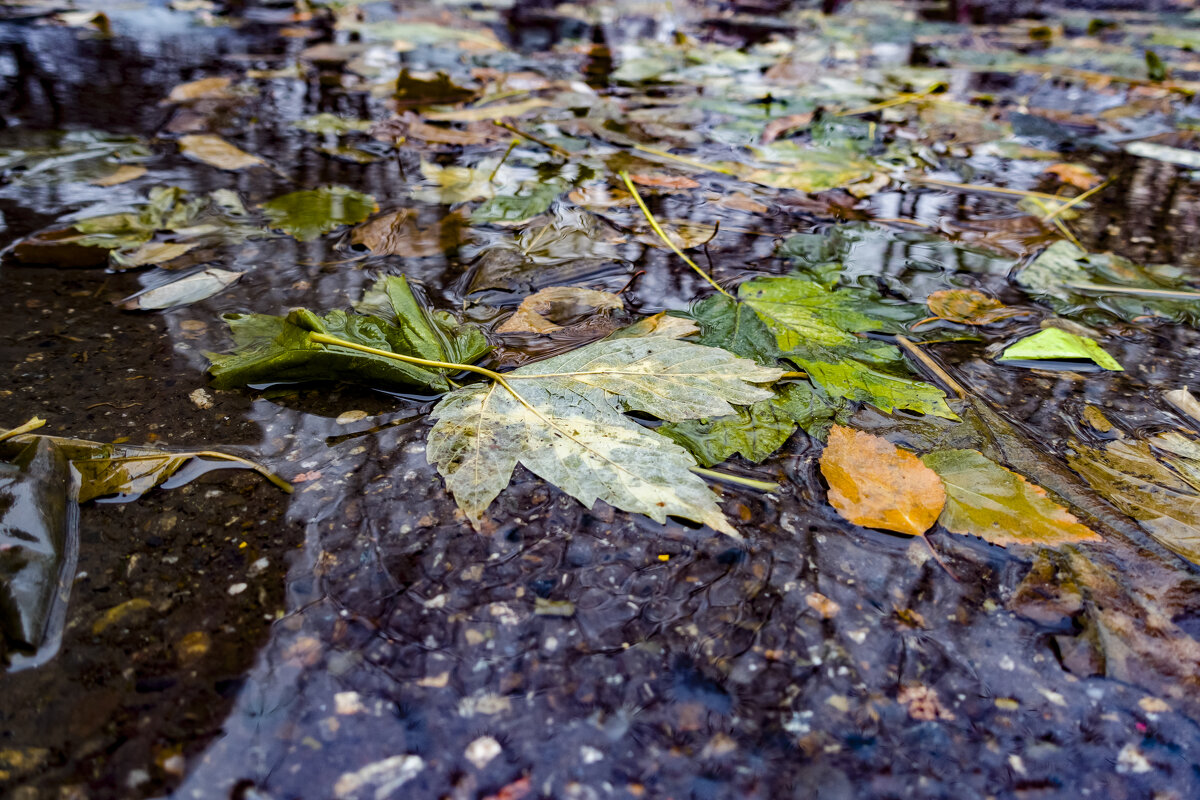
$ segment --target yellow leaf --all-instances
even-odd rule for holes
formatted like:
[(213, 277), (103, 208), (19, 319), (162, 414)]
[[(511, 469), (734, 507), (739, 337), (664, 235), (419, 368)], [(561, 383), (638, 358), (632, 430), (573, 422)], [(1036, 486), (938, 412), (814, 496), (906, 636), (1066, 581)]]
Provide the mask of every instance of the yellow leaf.
[(184, 155), (201, 162), (222, 169), (234, 171), (255, 166), (265, 166), (265, 162), (255, 156), (240, 149), (218, 136), (207, 134), (185, 135), (179, 139), (181, 151)]
[(120, 165), (116, 171), (107, 176), (90, 181), (91, 184), (103, 187), (109, 187), (121, 184), (138, 178), (146, 174), (147, 168), (142, 166), (128, 165)]

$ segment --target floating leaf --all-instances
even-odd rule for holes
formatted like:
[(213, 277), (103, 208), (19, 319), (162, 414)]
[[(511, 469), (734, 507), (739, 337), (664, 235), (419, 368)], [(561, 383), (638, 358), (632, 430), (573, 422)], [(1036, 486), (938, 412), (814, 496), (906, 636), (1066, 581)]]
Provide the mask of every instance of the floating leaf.
[(1196, 564), (1200, 564), (1200, 453), (1195, 442), (1177, 434), (1168, 434), (1141, 441), (1122, 439), (1108, 442), (1102, 447), (1091, 447), (1074, 440), (1069, 443), (1067, 459), (1072, 469), (1084, 477), (1092, 487), (1126, 514), (1138, 521), (1161, 544)]
[(493, 104), (480, 107), (451, 111), (427, 113), (424, 118), (431, 121), (456, 122), (476, 122), (521, 117), (533, 110), (550, 106), (549, 101), (539, 98), (532, 98), (527, 100), (509, 104)]
[(1027, 313), (1022, 310), (1005, 306), (995, 299), (975, 290), (967, 289), (953, 289), (933, 292), (927, 297), (927, 304), (930, 310), (935, 316), (955, 323), (971, 325), (985, 325)]
[(977, 536), (992, 544), (1003, 546), (1018, 544), (1054, 547), (1064, 544), (1101, 539), (1096, 533), (1080, 523), (1067, 509), (1051, 500), (1044, 489), (1030, 483), (1023, 477), (1006, 469), (974, 450), (958, 449), (933, 452), (922, 457), (921, 461), (943, 480), (948, 499), (938, 521), (950, 532)]
[(416, 106), (440, 104), (450, 105), (471, 100), (478, 94), (477, 90), (463, 87), (455, 84), (446, 72), (438, 72), (431, 80), (418, 77), (407, 69), (403, 69), (398, 77), (394, 97), (398, 106)]
[(320, 380), (345, 380), (382, 388), (432, 387), (442, 392), (450, 388), (443, 371), (420, 367), (383, 356), (314, 341), (311, 334), (324, 334), (370, 348), (442, 362), (471, 363), (488, 351), (489, 345), (477, 327), (457, 324), (448, 314), (430, 312), (418, 303), (405, 278), (388, 276), (364, 296), (360, 315), (333, 310), (323, 317), (304, 309), (295, 309), (286, 316), (225, 314), (236, 346), (232, 352), (224, 354), (208, 353), (214, 386), (224, 388), (263, 383)]
[(938, 519), (946, 503), (946, 492), (938, 475), (911, 453), (895, 446), (883, 438), (835, 424), (830, 431), (827, 445), (820, 459), (820, 469), (829, 485), (829, 501), (842, 517), (854, 524), (917, 536), (923, 535)]
[(1083, 164), (1073, 163), (1057, 163), (1044, 168), (1043, 173), (1052, 174), (1062, 182), (1083, 190), (1087, 190), (1101, 183), (1103, 179), (1089, 167)]
[(627, 418), (621, 411), (639, 411), (670, 421), (732, 414), (732, 403), (749, 404), (768, 398), (769, 393), (753, 384), (772, 382), (781, 374), (720, 350), (662, 337), (606, 339), (503, 375), (509, 389), (499, 383), (466, 387), (448, 394), (431, 413), (436, 420), (428, 441), (428, 461), (437, 465), (461, 509), (476, 526), (491, 502), (507, 484), (518, 462), (591, 508), (597, 499), (663, 523), (669, 514), (699, 521), (729, 535), (738, 535), (717, 507), (716, 496), (689, 469), (695, 464), (685, 450)]
[(194, 303), (214, 295), (236, 282), (242, 277), (243, 273), (215, 268), (210, 268), (146, 290), (121, 301), (121, 305), (128, 310), (149, 310), (164, 309)]
[(195, 242), (147, 242), (133, 250), (125, 252), (115, 251), (111, 252), (111, 259), (115, 265), (124, 268), (132, 268), (169, 262), (185, 254), (199, 245)]
[(496, 328), (497, 333), (529, 332), (546, 333), (562, 328), (550, 319), (575, 316), (586, 311), (609, 309), (619, 310), (624, 307), (620, 296), (612, 293), (579, 287), (556, 286), (543, 289), (525, 298), (514, 313), (503, 324)]
[(1055, 327), (1050, 327), (1028, 337), (1022, 339), (1005, 349), (997, 360), (1005, 361), (1022, 360), (1053, 360), (1062, 359), (1089, 360), (1106, 370), (1115, 371), (1123, 371), (1123, 367), (1093, 339), (1075, 334)]
[(260, 205), (271, 225), (301, 241), (310, 241), (343, 225), (361, 222), (378, 209), (373, 197), (339, 185), (331, 185), (312, 190), (302, 190), (283, 195)]
[(745, 407), (738, 407), (733, 415), (713, 419), (688, 420), (663, 424), (655, 430), (687, 449), (701, 465), (708, 467), (720, 463), (737, 453), (757, 464), (777, 451), (799, 427), (818, 435), (824, 433), (839, 409), (804, 383), (793, 383), (785, 386), (773, 397)]
[(179, 141), (181, 153), (190, 158), (221, 169), (235, 171), (256, 166), (266, 166), (264, 162), (258, 157), (244, 151), (218, 136), (207, 134), (193, 134), (182, 136)]

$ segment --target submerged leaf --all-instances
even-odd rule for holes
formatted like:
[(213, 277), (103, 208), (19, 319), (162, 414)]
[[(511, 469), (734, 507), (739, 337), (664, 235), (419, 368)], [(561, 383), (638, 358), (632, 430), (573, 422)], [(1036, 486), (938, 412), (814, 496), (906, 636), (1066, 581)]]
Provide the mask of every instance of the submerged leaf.
[(579, 349), (508, 373), (504, 377), (511, 391), (498, 383), (462, 388), (447, 395), (432, 412), (437, 421), (429, 435), (428, 457), (439, 469), (460, 507), (476, 526), (519, 462), (590, 508), (597, 500), (664, 522), (668, 514), (699, 521), (729, 535), (738, 535), (717, 507), (716, 496), (689, 469), (695, 464), (683, 449), (630, 420), (621, 411), (639, 411), (670, 421), (731, 414), (734, 404), (750, 404), (767, 398), (770, 393), (752, 384), (772, 382), (780, 376), (780, 370), (764, 368), (719, 349), (653, 336), (602, 340)]
[(365, 296), (360, 309), (380, 312), (381, 316), (333, 311), (321, 317), (305, 309), (295, 309), (286, 316), (225, 314), (237, 347), (227, 354), (208, 353), (214, 386), (222, 389), (261, 383), (319, 380), (343, 380), (383, 388), (431, 387), (442, 392), (450, 388), (443, 370), (428, 369), (379, 355), (313, 341), (312, 333), (324, 334), (370, 348), (442, 362), (472, 363), (490, 349), (481, 332), (473, 326), (460, 325), (447, 315), (427, 312), (416, 300), (404, 277), (387, 277)]
[(377, 255), (398, 255), (410, 258), (421, 258), (446, 253), (467, 241), (470, 235), (464, 214), (456, 212), (444, 215), (436, 222), (426, 227), (420, 227), (417, 220), (418, 214), (414, 209), (403, 208), (379, 216), (356, 227), (351, 233), (351, 244), (364, 246)]
[(1093, 339), (1065, 331), (1059, 328), (1051, 327), (1022, 339), (1005, 349), (997, 360), (1005, 361), (1014, 360), (1049, 360), (1064, 359), (1089, 360), (1106, 370), (1115, 371), (1123, 371), (1123, 367)]
[(938, 521), (948, 530), (954, 533), (973, 535), (1000, 546), (1019, 544), (1053, 547), (1074, 542), (1098, 540), (1097, 534), (1079, 522), (1067, 509), (1048, 498), (1044, 489), (1028, 482), (1025, 478), (1008, 470), (974, 450), (959, 449), (934, 452), (921, 457), (921, 461), (942, 478), (947, 494), (947, 503)]
[(523, 185), (516, 194), (495, 196), (482, 203), (471, 215), (472, 223), (495, 223), (516, 224), (533, 218), (546, 212), (557, 197), (565, 191), (566, 187), (556, 182), (540, 182)]
[(139, 165), (122, 164), (112, 173), (103, 177), (94, 179), (89, 182), (96, 186), (107, 187), (119, 185), (136, 179), (141, 177), (147, 173), (147, 168)]
[(491, 168), (486, 163), (474, 168), (455, 166), (444, 167), (424, 160), (421, 164), (422, 174), (436, 185), (432, 188), (420, 189), (413, 192), (413, 198), (425, 202), (452, 205), (473, 200), (491, 198), (495, 193), (495, 189), (490, 179)]
[(300, 241), (310, 241), (341, 226), (360, 222), (379, 209), (373, 197), (339, 185), (331, 185), (312, 190), (302, 190), (283, 195), (260, 205), (272, 226), (292, 236)]
[(1068, 241), (1057, 241), (1017, 275), (1017, 282), (1064, 316), (1087, 318), (1089, 312), (1099, 308), (1126, 321), (1133, 321), (1141, 317), (1158, 317), (1176, 321), (1185, 321), (1193, 325), (1200, 324), (1200, 294), (1190, 290), (1186, 274), (1178, 268), (1167, 265), (1140, 265), (1116, 255), (1088, 253)]
[(1107, 442), (1102, 449), (1072, 441), (1066, 457), (1071, 468), (1083, 476), (1094, 489), (1139, 523), (1164, 546), (1196, 564), (1200, 564), (1200, 453), (1195, 442), (1175, 434), (1155, 437), (1148, 442), (1125, 439)]
[(886, 439), (836, 424), (831, 430), (827, 445), (820, 459), (820, 469), (829, 485), (829, 501), (842, 517), (854, 524), (917, 536), (923, 535), (937, 520), (946, 502), (946, 492), (939, 476), (913, 454), (890, 443)]

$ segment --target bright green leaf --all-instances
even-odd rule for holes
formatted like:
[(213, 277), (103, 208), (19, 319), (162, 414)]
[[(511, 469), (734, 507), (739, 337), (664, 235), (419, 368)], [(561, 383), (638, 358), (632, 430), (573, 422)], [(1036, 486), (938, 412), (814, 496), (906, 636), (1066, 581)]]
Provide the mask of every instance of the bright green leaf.
[(1093, 339), (1051, 327), (1018, 341), (1004, 350), (997, 360), (1050, 360), (1063, 359), (1090, 360), (1104, 369), (1114, 371), (1123, 371), (1123, 367)]

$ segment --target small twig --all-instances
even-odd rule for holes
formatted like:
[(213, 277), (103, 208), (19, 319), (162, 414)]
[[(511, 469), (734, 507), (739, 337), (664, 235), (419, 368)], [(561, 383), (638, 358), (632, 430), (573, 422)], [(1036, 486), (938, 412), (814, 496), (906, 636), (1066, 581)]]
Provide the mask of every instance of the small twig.
[(514, 138), (505, 152), (501, 160), (497, 164), (489, 176), (488, 179), (489, 184), (493, 182), (501, 167), (506, 161), (509, 156), (519, 143), (519, 139)]
[(768, 492), (778, 491), (780, 487), (775, 483), (747, 478), (719, 471), (697, 467), (689, 467), (690, 471), (703, 477), (732, 483), (761, 491)]
[(905, 104), (924, 99), (945, 86), (941, 82), (932, 84), (922, 92), (914, 93), (903, 93), (891, 99), (870, 105), (834, 113), (834, 117), (843, 117), (854, 116)]
[(907, 180), (914, 182), (971, 192), (992, 193), (1052, 200), (1057, 202), (1062, 200), (1062, 196), (1030, 190), (1023, 190), (985, 185), (977, 185), (946, 181), (918, 176), (907, 176)]
[(46, 420), (40, 418), (35, 416), (25, 423), (15, 428), (0, 433), (0, 442), (38, 429), (42, 427), (46, 424)]
[(634, 144), (633, 149), (660, 157), (679, 162), (700, 170), (712, 172), (737, 177), (736, 171), (726, 168), (712, 166), (698, 160), (683, 156), (681, 156), (662, 150), (638, 144)]
[(531, 134), (522, 131), (510, 123), (499, 120), (492, 120), (493, 124), (510, 132), (520, 137), (527, 139), (540, 145), (565, 158), (569, 158), (573, 155), (563, 148)]
[(948, 566), (934, 548), (927, 536), (921, 536), (927, 546), (934, 560), (956, 583), (961, 582), (957, 576)]
[(1071, 199), (1054, 210), (1049, 212), (1041, 221), (1048, 222), (1061, 214), (1065, 211), (1082, 202), (1091, 196), (1110, 185), (1113, 182), (1111, 178)]
[(946, 387), (950, 389), (961, 399), (966, 399), (968, 395), (964, 388), (958, 383), (941, 367), (915, 344), (904, 336), (896, 336), (897, 342), (902, 348), (917, 360), (932, 374), (940, 380)]
[(1067, 288), (1083, 291), (1134, 295), (1139, 296), (1146, 296), (1169, 299), (1200, 301), (1200, 292), (1196, 292), (1180, 290), (1166, 290), (1136, 287), (1110, 285), (1082, 282), (1070, 282), (1063, 285)]
[(633, 274), (622, 288), (615, 292), (615, 294), (620, 295), (629, 290), (638, 278), (646, 274), (646, 270), (639, 270)]
[(669, 248), (719, 292), (732, 299), (731, 294), (723, 288), (710, 276), (681, 250), (665, 233), (645, 203), (626, 171), (618, 173), (649, 223), (652, 229)]

